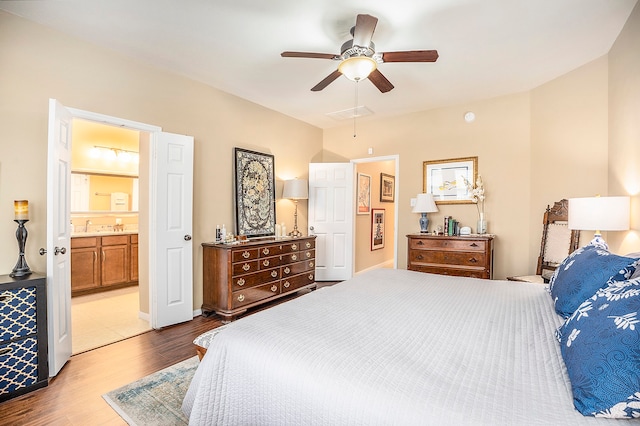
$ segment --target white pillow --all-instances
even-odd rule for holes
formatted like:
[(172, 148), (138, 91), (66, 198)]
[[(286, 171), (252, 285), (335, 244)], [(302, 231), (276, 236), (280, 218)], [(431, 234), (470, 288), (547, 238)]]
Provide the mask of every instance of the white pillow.
[[(636, 258), (640, 258), (640, 252), (634, 252), (626, 255), (626, 257)], [(634, 272), (634, 273), (630, 278), (630, 279), (639, 278), (640, 276), (640, 268)]]

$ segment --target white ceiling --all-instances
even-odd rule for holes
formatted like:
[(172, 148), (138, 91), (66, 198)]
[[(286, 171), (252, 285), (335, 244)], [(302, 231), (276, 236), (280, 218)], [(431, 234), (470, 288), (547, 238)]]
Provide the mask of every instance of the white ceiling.
[(351, 38), (349, 32), (358, 13), (368, 13), (380, 19), (373, 37), (377, 52), (437, 49), (441, 57), (434, 63), (385, 63), (378, 68), (396, 87), (383, 95), (368, 81), (359, 83), (359, 104), (373, 111), (372, 119), (468, 102), (531, 89), (607, 53), (621, 30), (637, 0), (293, 0), (123, 0), (13, 1), (0, 1), (1, 9), (215, 87), (322, 128), (343, 124), (325, 114), (355, 107), (355, 84), (342, 76), (319, 93), (309, 89), (337, 68), (338, 62), (324, 59), (281, 58), (280, 53), (286, 50), (339, 54), (341, 44)]

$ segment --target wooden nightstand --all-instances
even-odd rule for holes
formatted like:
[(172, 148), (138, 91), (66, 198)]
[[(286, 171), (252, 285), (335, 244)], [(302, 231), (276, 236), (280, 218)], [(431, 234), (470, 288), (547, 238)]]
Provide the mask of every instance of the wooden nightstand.
[(407, 234), (408, 244), (407, 269), (420, 272), (490, 279), (493, 277), (493, 235), (449, 236), (439, 236), (427, 234)]

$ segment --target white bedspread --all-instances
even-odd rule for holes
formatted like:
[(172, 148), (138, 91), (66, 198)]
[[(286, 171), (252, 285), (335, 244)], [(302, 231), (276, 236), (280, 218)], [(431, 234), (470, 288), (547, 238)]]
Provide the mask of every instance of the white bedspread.
[(573, 408), (571, 389), (554, 331), (562, 322), (553, 310), (551, 298), (540, 284), (481, 280), (384, 269), (370, 272), (343, 283), (324, 288), (232, 323), (214, 339), (195, 376), (183, 404), (192, 425), (356, 425), (360, 424), (507, 425), (571, 425), (617, 423), (612, 420), (584, 417)]

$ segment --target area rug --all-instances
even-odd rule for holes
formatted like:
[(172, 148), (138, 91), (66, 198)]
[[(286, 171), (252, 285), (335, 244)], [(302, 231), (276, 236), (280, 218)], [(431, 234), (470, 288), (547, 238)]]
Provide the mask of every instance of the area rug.
[(103, 395), (107, 403), (131, 426), (139, 426), (188, 425), (188, 420), (181, 410), (182, 401), (199, 363), (198, 357), (195, 356)]

